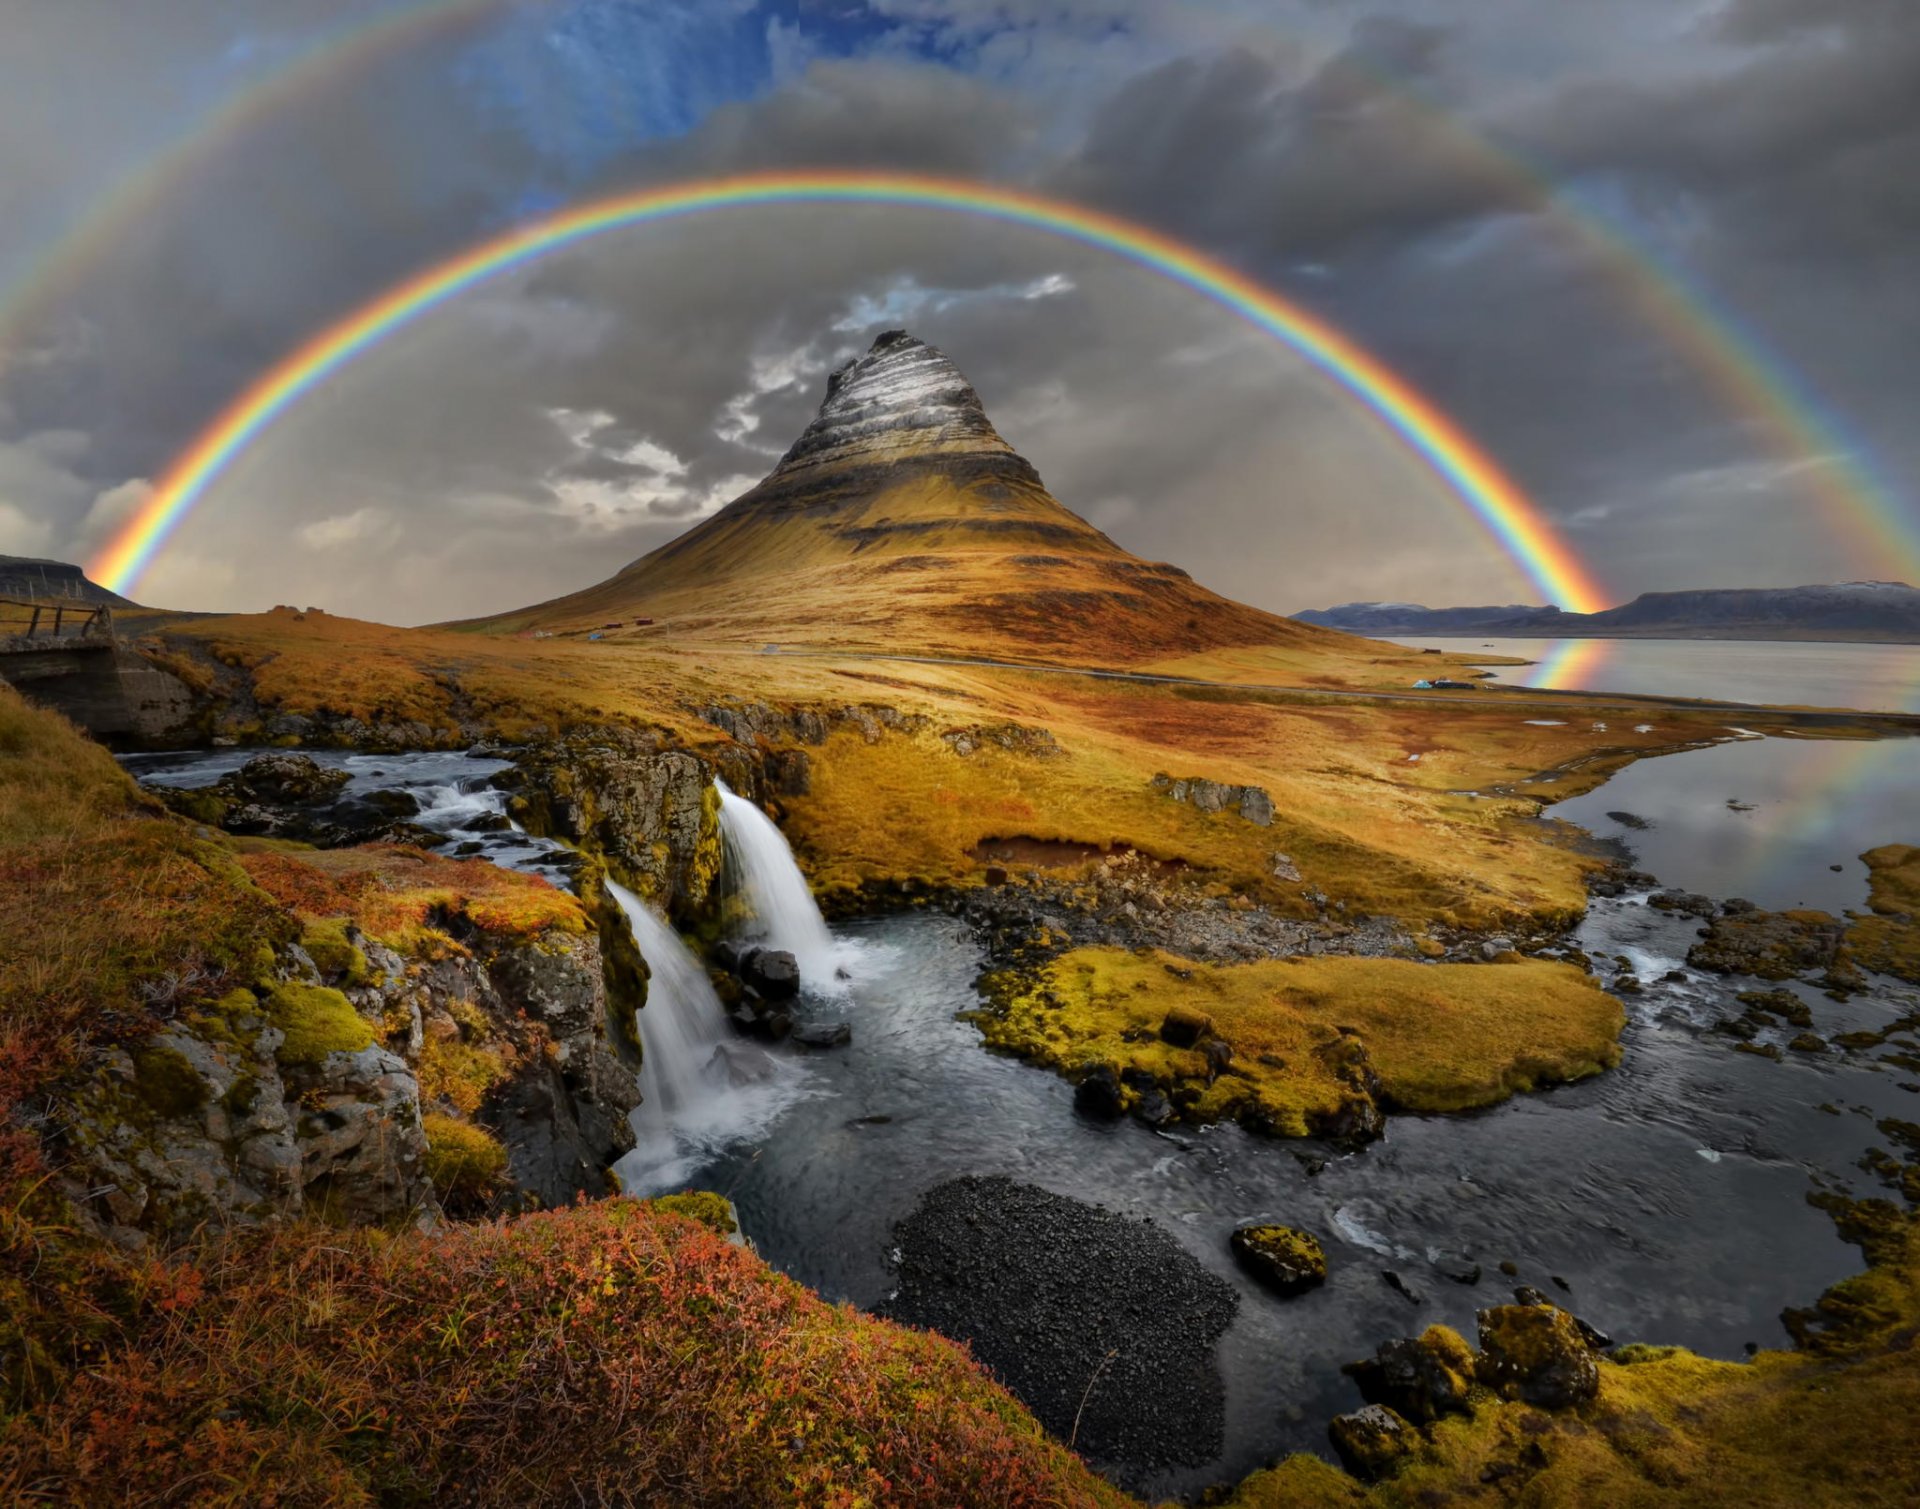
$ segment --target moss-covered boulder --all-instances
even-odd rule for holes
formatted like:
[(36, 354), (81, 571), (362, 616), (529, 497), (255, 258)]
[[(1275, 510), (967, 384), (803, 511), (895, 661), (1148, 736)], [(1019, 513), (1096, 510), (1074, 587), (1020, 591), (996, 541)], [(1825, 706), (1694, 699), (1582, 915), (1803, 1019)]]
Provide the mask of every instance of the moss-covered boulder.
[(1578, 1322), (1567, 1312), (1546, 1304), (1518, 1304), (1481, 1310), (1477, 1317), (1481, 1353), (1474, 1366), (1477, 1378), (1505, 1396), (1548, 1409), (1567, 1409), (1595, 1398), (1600, 1386), (1597, 1358)]
[(1270, 1288), (1284, 1295), (1296, 1295), (1325, 1282), (1328, 1264), (1320, 1244), (1314, 1235), (1278, 1224), (1256, 1224), (1237, 1228), (1230, 1237), (1230, 1248), (1240, 1263)]
[(1354, 1378), (1367, 1402), (1387, 1407), (1416, 1424), (1429, 1424), (1449, 1413), (1467, 1413), (1475, 1376), (1475, 1359), (1471, 1348), (1457, 1332), (1444, 1325), (1433, 1325), (1417, 1338), (1391, 1341), (1380, 1346), (1373, 1359), (1349, 1365), (1343, 1370)]
[(1329, 1438), (1344, 1465), (1356, 1476), (1372, 1483), (1391, 1476), (1415, 1451), (1419, 1443), (1418, 1431), (1392, 1409), (1379, 1405), (1369, 1405), (1361, 1410), (1336, 1417), (1329, 1426)]
[(1176, 1005), (1167, 1011), (1159, 1030), (1161, 1040), (1175, 1047), (1192, 1048), (1203, 1039), (1212, 1036), (1215, 1030), (1212, 1018), (1205, 1013), (1186, 1005)]

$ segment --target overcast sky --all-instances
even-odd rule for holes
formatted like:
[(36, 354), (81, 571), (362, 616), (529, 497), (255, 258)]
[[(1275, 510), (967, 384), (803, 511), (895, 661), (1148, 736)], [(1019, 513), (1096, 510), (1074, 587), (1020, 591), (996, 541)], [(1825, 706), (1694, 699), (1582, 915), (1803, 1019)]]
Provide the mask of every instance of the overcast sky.
[[(275, 357), (412, 271), (532, 215), (601, 193), (719, 172), (798, 165), (936, 170), (1065, 195), (1189, 239), (1334, 321), (1416, 383), (1502, 460), (1612, 593), (1905, 574), (1834, 509), (1847, 446), (1911, 509), (1920, 478), (1914, 351), (1920, 350), (1920, 9), (1905, 0), (1226, 0), (510, 0), (477, 4), (288, 88), (272, 82), (362, 24), (423, 7), (359, 0), (0, 0), (0, 551), (83, 559), (207, 421)], [(783, 206), (618, 232), (466, 294), (385, 343), (287, 415), (218, 483), (137, 594), (168, 606), (246, 609), (290, 601), (407, 623), (506, 609), (597, 581), (744, 491), (808, 421), (834, 363), (897, 324), (946, 348), (1059, 498), (1141, 554), (1176, 561), (1219, 590), (1282, 611), (1371, 597), (1442, 603), (1539, 600), (1455, 500), (1344, 395), (1266, 335), (1153, 274), (1040, 233), (926, 211)], [(1840, 429), (1795, 452), (1712, 379), (1587, 228), (1600, 223), (1680, 275), (1789, 368)], [(265, 86), (270, 107), (229, 108)]]

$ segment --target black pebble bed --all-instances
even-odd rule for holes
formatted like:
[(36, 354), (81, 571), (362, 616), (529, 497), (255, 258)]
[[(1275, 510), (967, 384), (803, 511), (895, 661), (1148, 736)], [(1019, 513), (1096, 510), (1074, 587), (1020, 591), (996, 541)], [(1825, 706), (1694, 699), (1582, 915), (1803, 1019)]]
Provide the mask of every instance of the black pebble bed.
[(1219, 1454), (1224, 1432), (1224, 1388), (1215, 1359), (1215, 1344), (1234, 1318), (1238, 1297), (1230, 1285), (1207, 1271), (1158, 1225), (1002, 1178), (968, 1176), (935, 1187), (897, 1228), (899, 1287), (879, 1313), (963, 1341), (1052, 1433), (1120, 1480), (1143, 1480), (1172, 1467), (1205, 1465)]

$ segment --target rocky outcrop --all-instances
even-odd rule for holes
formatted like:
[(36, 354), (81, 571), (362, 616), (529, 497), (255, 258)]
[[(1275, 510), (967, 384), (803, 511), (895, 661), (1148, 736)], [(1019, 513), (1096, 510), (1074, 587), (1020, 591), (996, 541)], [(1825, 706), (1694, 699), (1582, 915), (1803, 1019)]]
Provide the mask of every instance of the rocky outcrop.
[(604, 1170), (633, 1144), (626, 1117), (639, 1101), (637, 1078), (613, 1047), (599, 947), (592, 935), (554, 931), (502, 941), (471, 932), (463, 945), (440, 942), (411, 959), (342, 927), (283, 948), (271, 974), (177, 1020), (137, 1044), (109, 1049), (70, 1095), (57, 1131), (68, 1161), (64, 1178), (74, 1202), (124, 1245), (177, 1239), (202, 1226), (254, 1223), (303, 1212), (346, 1223), (433, 1222), (448, 1198), (473, 1196), (437, 1180), (437, 1128), (452, 1128), (447, 1140), (504, 1148), (503, 1173), (486, 1194), (510, 1204), (558, 1204), (611, 1191)]
[(728, 699), (700, 708), (699, 716), (742, 746), (759, 747), (789, 743), (814, 746), (822, 745), (831, 733), (842, 730), (857, 733), (867, 744), (876, 744), (889, 733), (914, 734), (930, 726), (930, 720), (920, 714), (905, 714), (885, 704), (868, 703), (821, 707), (778, 708), (763, 702)]
[(1773, 982), (1808, 975), (1853, 975), (1845, 957), (1846, 924), (1825, 913), (1809, 911), (1768, 912), (1748, 907), (1736, 910), (1731, 902), (1727, 910), (1711, 920), (1705, 937), (1689, 951), (1688, 962), (1694, 967), (1718, 973), (1748, 975)]
[(155, 785), (147, 788), (182, 816), (237, 835), (289, 839), (325, 848), (378, 841), (397, 841), (430, 848), (445, 842), (441, 836), (404, 821), (418, 812), (418, 801), (403, 791), (374, 792), (362, 800), (343, 795), (351, 777), (346, 770), (322, 765), (307, 754), (277, 750), (257, 757), (208, 786), (183, 788)]
[[(1175, 778), (1162, 773), (1153, 778), (1151, 788), (1172, 800), (1190, 804), (1200, 811), (1211, 813), (1231, 810), (1257, 826), (1268, 827), (1273, 824), (1275, 814), (1271, 796), (1262, 788), (1251, 786), (1229, 786), (1202, 778)], [(1283, 872), (1276, 864), (1276, 875)], [(1293, 868), (1289, 859), (1285, 868)]]
[(603, 861), (616, 878), (680, 918), (697, 915), (709, 899), (723, 863), (715, 776), (749, 795), (761, 786), (760, 763), (743, 750), (694, 752), (669, 746), (655, 733), (615, 729), (583, 730), (525, 752), (504, 779), (515, 787), (508, 811), (532, 832), (581, 846)]

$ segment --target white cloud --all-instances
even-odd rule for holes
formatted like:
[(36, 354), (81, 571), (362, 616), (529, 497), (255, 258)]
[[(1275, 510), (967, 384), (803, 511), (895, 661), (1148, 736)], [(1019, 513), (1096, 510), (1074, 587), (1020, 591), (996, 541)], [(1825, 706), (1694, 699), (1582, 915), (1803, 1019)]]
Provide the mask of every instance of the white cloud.
[(753, 440), (763, 424), (757, 409), (765, 398), (812, 385), (851, 351), (823, 352), (817, 343), (809, 343), (776, 355), (758, 355), (751, 360), (749, 387), (726, 402), (713, 432), (720, 440), (769, 457), (780, 457), (786, 447)]
[(880, 296), (863, 292), (855, 296), (844, 315), (832, 328), (843, 333), (865, 332), (879, 326), (903, 326), (931, 314), (942, 314), (958, 308), (997, 302), (1037, 302), (1074, 292), (1079, 285), (1068, 275), (1056, 271), (1021, 283), (998, 283), (971, 289), (925, 286), (910, 276), (893, 281)]
[(303, 525), (295, 532), (302, 545), (312, 551), (330, 551), (379, 542), (390, 543), (398, 538), (399, 526), (382, 510), (372, 507), (364, 507), (349, 513), (330, 517)]
[(33, 554), (45, 549), (51, 532), (50, 527), (42, 521), (30, 517), (10, 503), (0, 500), (0, 554)]
[(134, 478), (98, 493), (93, 499), (75, 533), (73, 543), (78, 549), (89, 553), (103, 544), (152, 499), (154, 487), (148, 479)]

